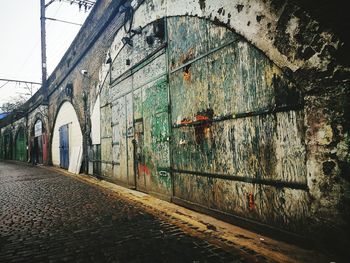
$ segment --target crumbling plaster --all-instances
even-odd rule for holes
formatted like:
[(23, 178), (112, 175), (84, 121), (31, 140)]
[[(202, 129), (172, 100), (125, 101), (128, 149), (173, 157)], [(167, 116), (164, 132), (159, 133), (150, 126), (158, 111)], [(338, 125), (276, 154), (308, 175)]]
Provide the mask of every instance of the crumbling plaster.
[[(276, 4), (274, 0), (266, 1), (251, 1), (227, 0), (207, 1), (203, 0), (195, 1), (173, 0), (151, 0), (143, 1), (132, 0), (132, 6), (136, 9), (133, 20), (133, 27), (144, 26), (159, 18), (167, 16), (185, 16), (183, 15), (196, 16), (208, 19), (226, 26), (232, 29), (241, 35), (261, 50), (276, 64), (282, 68), (288, 68), (294, 72), (301, 69), (306, 70), (324, 71), (328, 70), (333, 58), (330, 52), (338, 48), (340, 44), (339, 39), (330, 32), (322, 32), (320, 25), (305, 12), (301, 12), (299, 8), (284, 1), (279, 1), (283, 3)], [(116, 57), (123, 45), (121, 40), (126, 34), (123, 29), (117, 32), (109, 53), (112, 59)], [(108, 72), (107, 67), (101, 70), (100, 80), (103, 80), (106, 73)], [(339, 68), (334, 67), (332, 71), (339, 70)]]

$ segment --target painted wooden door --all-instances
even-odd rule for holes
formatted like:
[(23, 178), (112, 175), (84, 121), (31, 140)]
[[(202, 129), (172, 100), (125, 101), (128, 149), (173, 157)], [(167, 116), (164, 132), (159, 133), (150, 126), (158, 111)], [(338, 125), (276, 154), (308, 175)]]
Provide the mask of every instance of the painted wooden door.
[(26, 139), (24, 130), (23, 128), (19, 130), (17, 134), (15, 146), (15, 159), (21, 161), (26, 161), (27, 157), (26, 143)]
[[(124, 96), (119, 97), (113, 102), (112, 107), (112, 124), (113, 168), (113, 177), (120, 182), (130, 187), (135, 187), (134, 164), (134, 150), (133, 141), (134, 137), (133, 122), (133, 108), (132, 95), (133, 94), (129, 93)], [(121, 85), (125, 85), (122, 82)]]
[[(135, 157), (137, 176), (137, 189), (165, 197), (170, 195), (171, 188), (170, 167), (169, 144), (170, 132), (169, 115), (168, 110), (169, 106), (168, 95), (168, 83), (166, 77), (162, 77), (144, 86), (138, 91), (134, 93), (134, 101), (140, 105), (135, 106), (136, 112), (142, 109), (142, 118), (135, 119), (135, 130), (136, 152)], [(134, 114), (137, 117), (141, 116), (138, 112)]]
[(64, 125), (59, 128), (59, 136), (60, 142), (59, 146), (60, 150), (60, 167), (66, 169), (68, 169), (69, 163), (69, 128), (68, 124)]

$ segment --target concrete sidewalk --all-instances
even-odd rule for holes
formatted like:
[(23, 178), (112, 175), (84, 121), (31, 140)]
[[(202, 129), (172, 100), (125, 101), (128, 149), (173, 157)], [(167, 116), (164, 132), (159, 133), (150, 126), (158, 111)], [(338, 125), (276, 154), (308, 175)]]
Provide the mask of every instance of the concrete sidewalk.
[(65, 175), (70, 176), (105, 190), (110, 190), (120, 198), (124, 199), (136, 205), (141, 207), (146, 211), (166, 221), (179, 227), (185, 232), (193, 236), (199, 237), (228, 250), (235, 248), (240, 250), (245, 257), (252, 255), (252, 262), (256, 262), (257, 254), (268, 261), (277, 262), (330, 262), (335, 261), (317, 251), (304, 249), (297, 246), (276, 240), (221, 221), (214, 218), (156, 198), (144, 193), (125, 188), (103, 180), (99, 180), (94, 177), (85, 174), (75, 175), (56, 167), (42, 167), (45, 169), (58, 172)]

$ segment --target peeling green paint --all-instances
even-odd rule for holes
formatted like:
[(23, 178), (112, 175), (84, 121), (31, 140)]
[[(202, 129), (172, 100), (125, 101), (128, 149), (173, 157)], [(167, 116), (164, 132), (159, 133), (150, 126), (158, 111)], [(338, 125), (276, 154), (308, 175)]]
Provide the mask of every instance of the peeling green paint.
[[(176, 39), (180, 33), (186, 35), (186, 42), (182, 41), (169, 45), (170, 67), (175, 68), (170, 75), (170, 92), (172, 104), (172, 112), (173, 138), (171, 152), (173, 161), (175, 196), (181, 199), (207, 207), (250, 218), (284, 227), (284, 222), (288, 227), (295, 228), (289, 222), (291, 216), (300, 217), (292, 224), (299, 224), (305, 218), (308, 208), (306, 195), (297, 193), (287, 196), (284, 191), (279, 191), (272, 186), (240, 182), (235, 180), (249, 181), (247, 180), (265, 181), (272, 185), (276, 182), (292, 183), (306, 185), (305, 145), (303, 139), (303, 115), (301, 111), (283, 110), (282, 106), (292, 108), (300, 104), (300, 98), (291, 88), (279, 69), (261, 52), (234, 33), (222, 27), (218, 30), (209, 22), (188, 17), (184, 18), (175, 17), (169, 20), (169, 36)], [(286, 206), (294, 194), (298, 196), (301, 207), (294, 211), (289, 210), (293, 206)], [(275, 210), (269, 200), (277, 200), (272, 204), (281, 209)], [(287, 101), (288, 96), (295, 99)], [(189, 59), (194, 62), (188, 64)]]
[[(143, 191), (163, 196), (170, 197), (173, 189), (175, 197), (198, 205), (290, 229), (296, 229), (303, 221), (309, 209), (305, 192), (306, 182), (305, 146), (303, 131), (302, 99), (288, 80), (283, 76), (282, 71), (261, 52), (234, 32), (205, 20), (192, 17), (173, 17), (167, 19), (168, 44), (167, 51), (157, 50), (163, 40), (153, 47), (147, 46), (146, 51), (141, 49), (142, 35), (134, 35), (135, 48), (123, 47), (112, 66), (112, 83), (107, 99), (112, 105), (111, 133), (113, 145), (114, 178)], [(119, 65), (129, 58), (132, 65)], [(148, 36), (152, 24), (144, 30)], [(149, 45), (144, 40), (143, 45)]]

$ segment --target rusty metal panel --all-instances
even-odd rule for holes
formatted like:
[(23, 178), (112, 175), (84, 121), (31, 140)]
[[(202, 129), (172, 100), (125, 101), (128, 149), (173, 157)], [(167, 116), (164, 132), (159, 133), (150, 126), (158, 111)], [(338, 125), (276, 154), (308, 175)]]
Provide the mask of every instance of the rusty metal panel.
[(276, 176), (279, 180), (286, 181), (291, 181), (303, 183), (307, 183), (306, 155), (304, 123), (303, 120), (303, 111), (290, 111), (276, 114), (276, 123), (275, 150), (277, 162), (276, 165)]
[(208, 40), (207, 21), (203, 19), (199, 19), (194, 17), (183, 16), (181, 17), (173, 17), (168, 20), (168, 27), (169, 49), (170, 70), (174, 70), (187, 62), (195, 58), (208, 52)]
[(161, 54), (145, 66), (137, 70), (133, 75), (133, 86), (134, 90), (148, 83), (156, 78), (159, 78), (161, 75), (166, 74), (166, 56), (165, 54), (161, 52)]
[(303, 145), (302, 126), (303, 120), (301, 112), (289, 112), (243, 118), (204, 124), (197, 124), (188, 127), (184, 126), (174, 130), (173, 157), (174, 169), (192, 171), (236, 176), (246, 178), (254, 178), (287, 182), (306, 183), (305, 145)]
[(115, 85), (110, 88), (109, 97), (110, 97), (110, 101), (112, 101), (112, 102), (118, 98), (132, 91), (132, 79), (133, 78), (129, 77)]
[(223, 26), (218, 26), (217, 24), (207, 21), (208, 35), (208, 49), (209, 51), (222, 46), (233, 41), (236, 41), (241, 39), (243, 37), (241, 37), (237, 34), (231, 30)]
[[(204, 172), (212, 172), (216, 170), (213, 166), (213, 160), (212, 142), (210, 133), (210, 129), (208, 126), (204, 127), (196, 126), (198, 127), (182, 127), (179, 129), (174, 129), (173, 132), (172, 155), (173, 153), (173, 165), (174, 169), (191, 171)], [(218, 167), (218, 170), (224, 169), (224, 167)]]
[(229, 114), (234, 114), (246, 112), (252, 112), (261, 110), (271, 108), (275, 105), (275, 94), (272, 79), (275, 74), (280, 72), (263, 54), (247, 43), (243, 42), (237, 42), (209, 55), (208, 58), (208, 66), (211, 73), (208, 77), (209, 87), (209, 100), (213, 110), (214, 116), (223, 116)]
[(111, 178), (113, 174), (113, 165), (109, 163), (103, 163), (102, 161), (101, 166), (101, 176)]
[(100, 93), (100, 103), (101, 107), (105, 106), (108, 102), (109, 104), (109, 74), (107, 74), (107, 78), (106, 76), (105, 80), (102, 85)]
[(164, 20), (161, 19), (149, 25), (142, 29), (142, 34), (135, 34), (131, 39), (131, 45), (127, 44), (123, 47), (116, 58), (112, 64), (111, 76), (112, 82), (115, 80), (128, 70), (134, 67), (143, 60), (157, 50), (161, 48), (165, 41), (165, 33)]
[(297, 182), (306, 183), (305, 147), (301, 139), (296, 137), (302, 133), (302, 124), (303, 120), (301, 112), (297, 113), (293, 112), (280, 113), (263, 116), (258, 116), (234, 120), (231, 125), (233, 130), (234, 147), (232, 151), (234, 164), (236, 167), (236, 174), (239, 176), (260, 178), (286, 182)]
[(257, 220), (263, 223), (276, 225), (281, 228), (293, 231), (297, 230), (303, 224), (305, 224), (309, 207), (307, 200), (307, 192), (300, 190), (284, 188), (276, 188), (271, 186), (241, 182), (237, 182), (214, 178), (209, 180), (211, 180), (211, 187), (209, 191), (209, 199), (210, 208), (243, 217)]
[(209, 204), (210, 208), (244, 217), (249, 217), (249, 200), (251, 200), (249, 194), (253, 192), (254, 185), (241, 182), (237, 182), (233, 181), (216, 178), (211, 179), (211, 186), (209, 198)]
[(126, 135), (128, 138), (132, 138), (134, 135), (134, 126), (133, 122), (134, 118), (133, 113), (133, 95), (134, 94), (130, 93), (125, 96), (126, 118), (126, 126), (127, 132), (126, 130)]
[(128, 184), (131, 185), (135, 185), (134, 170), (134, 146), (133, 142), (134, 138), (134, 125), (133, 104), (133, 95), (134, 94), (130, 93), (125, 96), (126, 104), (126, 125), (127, 131), (126, 130), (127, 150), (127, 162)]
[(142, 119), (142, 89), (140, 88), (136, 90), (134, 90), (133, 94), (133, 98), (134, 102), (133, 104), (134, 108), (133, 109), (134, 115), (134, 119), (137, 120)]
[(148, 191), (166, 195), (170, 195), (171, 185), (169, 170), (170, 166), (169, 153), (169, 131), (168, 108), (168, 83), (166, 82), (166, 78), (163, 78), (143, 87), (142, 97), (143, 105), (143, 141), (142, 158), (140, 159), (144, 162), (138, 164), (139, 173), (141, 172), (145, 177), (145, 185)]
[(111, 107), (108, 105), (104, 107), (101, 107), (101, 119), (100, 117), (101, 125), (101, 138), (108, 137), (112, 136), (111, 121), (112, 116)]
[(118, 55), (113, 62), (111, 68), (111, 79), (112, 83), (116, 78), (120, 77), (124, 72), (131, 68), (131, 61), (126, 61), (131, 57), (132, 51), (132, 47), (128, 45), (124, 45), (122, 49), (120, 51)]
[(112, 139), (110, 138), (102, 138), (101, 141), (101, 160), (107, 162), (112, 162), (112, 157), (111, 153), (112, 151)]
[(111, 177), (113, 174), (113, 167), (111, 163), (113, 161), (112, 150), (112, 128), (111, 124), (112, 120), (112, 110), (109, 104), (109, 85), (108, 81), (105, 81), (101, 90), (100, 96), (101, 106), (100, 110), (101, 112), (101, 116), (100, 120), (101, 124), (101, 135), (100, 133), (101, 139), (101, 175), (105, 177)]
[(209, 204), (209, 195), (211, 191), (208, 181), (207, 177), (196, 175), (192, 175), (180, 173), (174, 173), (174, 193), (175, 197), (179, 197), (182, 199), (195, 203), (199, 204), (207, 208)]
[[(112, 148), (112, 135), (111, 118), (112, 116), (111, 111), (111, 107), (107, 106), (101, 107), (101, 114), (102, 118), (100, 119), (101, 123), (101, 161), (104, 162), (112, 162), (112, 154), (111, 156)], [(102, 163), (101, 166), (101, 172), (102, 176), (108, 177), (112, 176), (112, 164)], [(101, 98), (102, 100), (102, 95)]]
[(187, 67), (170, 75), (170, 89), (172, 101), (172, 123), (180, 124), (192, 121), (197, 117), (195, 116), (205, 114), (209, 108), (208, 93), (208, 69), (206, 65), (206, 59), (204, 58), (193, 63)]
[(115, 101), (112, 105), (112, 118), (113, 140), (113, 158), (114, 164), (113, 173), (115, 178), (120, 181), (127, 183), (127, 147), (126, 136), (127, 132), (126, 111), (126, 106), (125, 97), (121, 97)]

